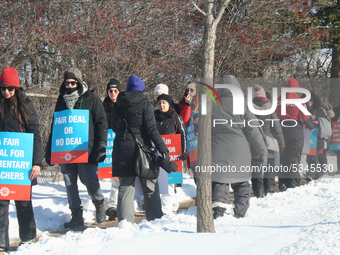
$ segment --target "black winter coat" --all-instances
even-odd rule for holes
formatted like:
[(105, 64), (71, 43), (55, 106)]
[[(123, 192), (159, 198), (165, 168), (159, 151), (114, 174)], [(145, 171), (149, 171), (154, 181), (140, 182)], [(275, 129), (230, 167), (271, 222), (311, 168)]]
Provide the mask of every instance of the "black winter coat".
[(187, 157), (188, 149), (187, 138), (187, 134), (185, 126), (181, 116), (177, 113), (172, 110), (171, 110), (166, 114), (163, 113), (158, 110), (154, 112), (157, 124), (158, 132), (159, 130), (160, 135), (177, 134), (181, 134), (181, 141), (182, 153), (181, 157), (184, 161)]
[[(276, 113), (275, 110), (272, 114), (268, 115), (255, 115), (257, 119), (262, 120), (264, 124), (263, 123), (262, 129), (264, 134), (268, 136), (277, 140), (279, 145), (280, 151), (282, 151), (285, 146), (284, 137), (283, 138), (282, 128), (279, 121), (277, 121), (278, 118)], [(267, 102), (262, 101), (258, 98), (254, 98), (253, 101), (254, 108), (258, 110), (268, 110), (272, 107), (272, 103), (269, 101), (265, 101)], [(252, 145), (251, 148), (252, 158), (260, 158), (256, 150)], [(268, 150), (268, 158), (274, 158), (276, 157), (276, 153), (274, 151)], [(275, 121), (268, 121), (269, 119), (272, 120), (277, 120)], [(261, 121), (260, 124), (262, 124)], [(262, 130), (261, 133), (262, 135)]]
[(110, 130), (111, 126), (111, 113), (112, 109), (109, 109), (109, 105), (111, 101), (112, 100), (108, 97), (106, 97), (103, 102), (103, 106), (106, 114), (107, 124), (108, 122), (108, 127)]
[[(32, 165), (36, 165), (41, 166), (42, 164), (42, 148), (40, 131), (39, 126), (39, 121), (37, 113), (33, 103), (30, 99), (26, 97), (25, 102), (27, 106), (30, 111), (29, 117), (30, 121), (28, 125), (21, 125), (21, 128), (19, 122), (17, 118), (9, 113), (6, 114), (4, 120), (0, 122), (0, 131), (11, 132), (15, 132), (32, 133), (34, 134), (33, 155), (33, 160)], [(36, 179), (32, 180), (32, 185), (36, 185), (37, 181)]]
[[(136, 176), (135, 171), (135, 159), (137, 146), (131, 133), (130, 129), (137, 138), (143, 145), (151, 146), (152, 141), (160, 153), (167, 153), (167, 148), (157, 129), (155, 118), (152, 105), (148, 100), (147, 96), (143, 92), (133, 91), (120, 92), (111, 113), (111, 126), (116, 135), (114, 142), (112, 157), (112, 172), (113, 176), (123, 177)], [(126, 120), (130, 128), (128, 130), (125, 120)]]
[[(107, 140), (107, 134), (108, 126), (104, 109), (101, 101), (99, 97), (92, 92), (87, 90), (84, 94), (80, 96), (73, 109), (89, 109), (89, 129), (88, 158), (88, 163), (97, 164), (97, 160), (98, 152), (101, 149), (106, 148)], [(67, 108), (65, 101), (63, 97), (63, 93), (58, 97), (55, 109), (55, 113), (56, 112), (68, 109)], [(51, 151), (52, 125), (51, 131), (48, 142), (46, 148), (46, 152), (45, 157), (47, 162), (50, 163)]]

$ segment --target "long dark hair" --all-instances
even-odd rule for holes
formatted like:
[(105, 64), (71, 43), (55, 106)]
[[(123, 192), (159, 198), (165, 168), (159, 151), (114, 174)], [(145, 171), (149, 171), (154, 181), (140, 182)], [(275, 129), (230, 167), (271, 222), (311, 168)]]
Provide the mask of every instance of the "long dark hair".
[(182, 105), (180, 104), (185, 104), (185, 96), (186, 98), (188, 94), (187, 90), (187, 86), (190, 84), (195, 84), (196, 92), (196, 94), (194, 98), (193, 99), (192, 104), (194, 100), (196, 104), (197, 104), (199, 96), (198, 90), (198, 86), (196, 82), (188, 82), (186, 86), (186, 88), (184, 93), (181, 99), (180, 100), (179, 104)]
[(21, 89), (17, 88), (15, 88), (15, 93), (11, 98), (7, 99), (5, 99), (1, 92), (0, 101), (0, 119), (3, 121), (5, 117), (6, 113), (8, 113), (8, 112), (12, 115), (16, 117), (20, 124), (24, 124), (28, 125), (30, 121), (30, 120), (29, 116), (31, 112), (27, 106), (25, 101), (25, 97), (24, 93)]

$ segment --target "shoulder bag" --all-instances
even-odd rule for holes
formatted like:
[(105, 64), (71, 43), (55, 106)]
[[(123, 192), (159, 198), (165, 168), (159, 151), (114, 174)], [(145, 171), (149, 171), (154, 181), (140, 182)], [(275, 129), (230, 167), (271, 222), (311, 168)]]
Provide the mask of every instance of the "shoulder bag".
[(135, 167), (135, 172), (138, 177), (146, 179), (157, 179), (159, 175), (160, 171), (159, 166), (158, 153), (156, 148), (147, 146), (142, 144), (136, 137), (130, 128), (126, 120), (124, 119), (126, 123), (127, 127), (131, 133), (137, 145), (137, 149)]

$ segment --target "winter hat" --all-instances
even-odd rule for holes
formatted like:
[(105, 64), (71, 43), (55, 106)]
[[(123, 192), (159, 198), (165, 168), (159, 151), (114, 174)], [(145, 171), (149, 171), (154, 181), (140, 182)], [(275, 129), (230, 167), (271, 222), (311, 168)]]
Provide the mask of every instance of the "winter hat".
[(64, 81), (68, 79), (74, 79), (81, 83), (82, 81), (82, 75), (81, 71), (77, 68), (76, 67), (72, 67), (68, 69), (64, 74)]
[(266, 93), (262, 86), (258, 85), (257, 84), (254, 88), (253, 93), (253, 98), (257, 97), (266, 98)]
[(12, 67), (8, 67), (4, 69), (0, 77), (0, 86), (14, 87), (19, 88), (19, 81), (18, 74), (17, 70)]
[(289, 78), (288, 83), (286, 87), (294, 87), (298, 88), (299, 86), (298, 82), (294, 79), (290, 79)]
[(107, 85), (106, 91), (110, 90), (111, 88), (115, 88), (119, 90), (120, 93), (121, 89), (121, 85), (120, 82), (116, 79), (112, 78), (114, 79), (110, 79), (109, 83)]
[(158, 84), (155, 88), (154, 92), (154, 96), (158, 96), (162, 94), (167, 94), (167, 95), (169, 94), (169, 90), (167, 85), (163, 84)]
[(172, 104), (172, 100), (171, 96), (170, 96), (166, 94), (162, 94), (158, 96), (157, 101), (157, 102), (161, 101), (165, 101), (170, 105)]
[(130, 76), (127, 82), (126, 92), (127, 91), (140, 91), (140, 92), (144, 90), (145, 86), (145, 85), (139, 77), (135, 75), (131, 75), (133, 76)]

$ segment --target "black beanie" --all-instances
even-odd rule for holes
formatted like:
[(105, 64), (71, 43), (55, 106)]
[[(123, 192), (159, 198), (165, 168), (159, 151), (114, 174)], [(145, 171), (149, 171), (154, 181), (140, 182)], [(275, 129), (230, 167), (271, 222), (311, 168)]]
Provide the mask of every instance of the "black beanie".
[(121, 87), (120, 82), (116, 79), (112, 78), (114, 79), (110, 79), (109, 84), (108, 82), (106, 91), (107, 93), (109, 89), (114, 88), (118, 89), (120, 93), (121, 89)]
[(170, 96), (166, 94), (162, 94), (157, 97), (157, 102), (162, 101), (160, 100), (164, 100), (168, 102), (171, 107), (172, 103), (172, 99), (171, 96)]

